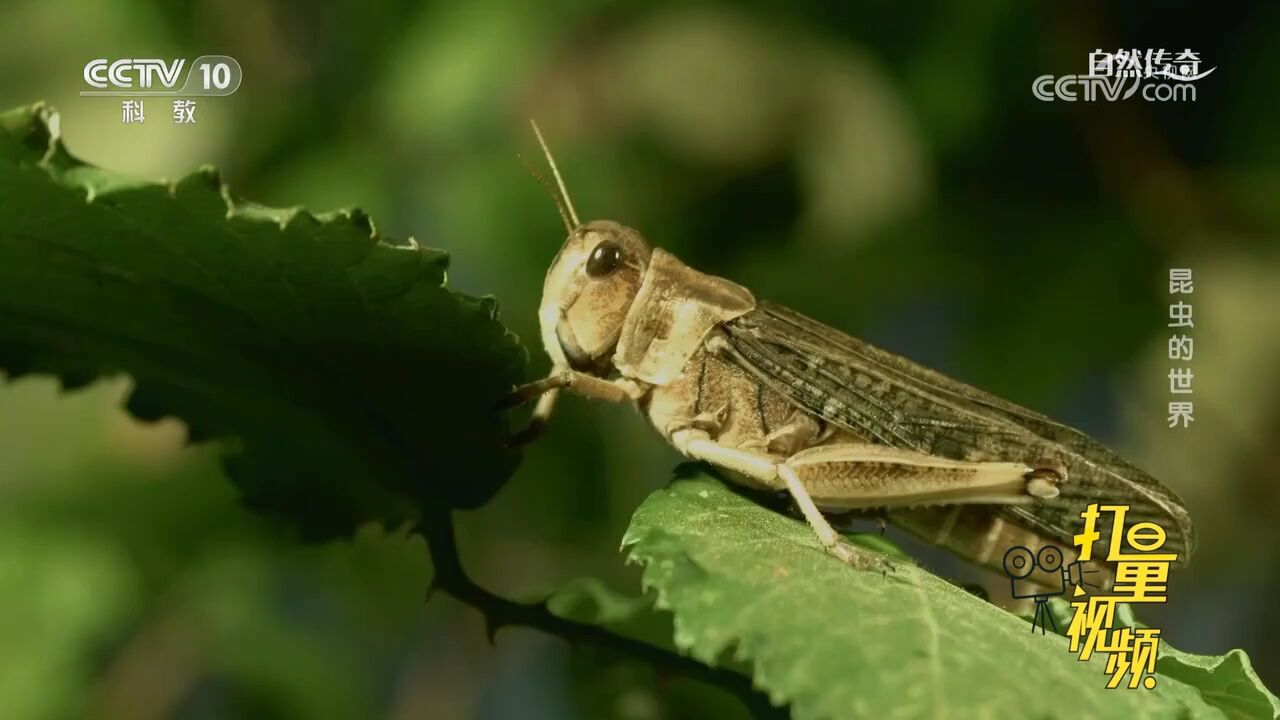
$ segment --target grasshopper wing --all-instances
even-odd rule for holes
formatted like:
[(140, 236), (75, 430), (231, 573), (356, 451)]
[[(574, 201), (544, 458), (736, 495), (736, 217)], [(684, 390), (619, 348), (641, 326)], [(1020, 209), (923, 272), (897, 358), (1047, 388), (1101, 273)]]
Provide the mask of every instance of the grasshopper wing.
[[(1195, 545), (1192, 524), (1181, 499), (1176, 494), (1084, 433), (833, 329), (782, 306), (761, 301), (756, 310), (722, 325), (731, 358), (769, 387), (785, 396), (801, 410), (872, 442), (959, 460), (1036, 462), (1052, 458), (1067, 467), (1068, 481), (1060, 486), (1060, 496), (1034, 505), (1001, 507), (1000, 513), (1011, 521), (1069, 546), (1083, 526), (1080, 514), (1089, 503), (1129, 504), (1128, 522), (1154, 521), (1167, 531), (1166, 552), (1176, 552), (1184, 565)], [(1104, 544), (1111, 528), (1099, 527)]]

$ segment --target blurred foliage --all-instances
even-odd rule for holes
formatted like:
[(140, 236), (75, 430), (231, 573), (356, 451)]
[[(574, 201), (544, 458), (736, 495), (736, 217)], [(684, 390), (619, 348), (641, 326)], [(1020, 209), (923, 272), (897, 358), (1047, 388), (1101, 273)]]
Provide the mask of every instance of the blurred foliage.
[[(7, 416), (3, 422), (5, 495), (0, 583), (5, 601), (3, 654), (0, 658), (0, 702), (10, 717), (356, 717), (379, 700), (388, 681), (375, 669), (389, 657), (412, 658), (415, 636), (431, 620), (421, 612), (428, 568), (421, 542), (367, 528), (350, 543), (307, 549), (287, 533), (239, 509), (234, 490), (218, 470), (218, 450), (212, 446), (180, 450), (182, 430), (170, 422), (147, 428), (108, 410), (122, 402), (126, 384), (118, 381), (65, 395), (49, 380), (29, 379), (5, 386), (5, 408), (26, 410), (21, 419)], [(62, 451), (70, 442), (80, 450), (69, 458)], [(353, 663), (366, 668), (364, 673), (350, 673)], [(57, 462), (29, 461), (63, 455)]]
[[(1272, 4), (1038, 5), (1006, 1), (959, 5), (519, 3), (446, 4), (205, 0), (182, 4), (145, 0), (10, 0), (0, 8), (0, 108), (45, 99), (60, 108), (69, 149), (94, 164), (147, 177), (179, 177), (213, 162), (244, 195), (273, 204), (327, 210), (355, 203), (379, 219), (378, 232), (449, 250), (451, 287), (499, 295), (507, 325), (532, 339), (542, 274), (563, 238), (552, 205), (515, 157), (535, 154), (524, 119), (541, 120), (583, 215), (619, 219), (701, 268), (747, 283), (753, 291), (1096, 434), (1185, 497), (1202, 541), (1191, 567), (1173, 576), (1168, 604), (1143, 615), (1177, 647), (1206, 653), (1243, 646), (1272, 686), (1280, 676), (1280, 621), (1271, 608), (1280, 586), (1280, 483), (1280, 313), (1280, 217), (1273, 190), (1280, 181), (1278, 9)], [(519, 630), (504, 631), (489, 649), (478, 616), (446, 603), (421, 606), (428, 569), (420, 543), (366, 528), (354, 544), (307, 548), (240, 511), (208, 448), (181, 449), (182, 429), (127, 420), (119, 382), (62, 396), (47, 379), (0, 385), (0, 516), (5, 637), (27, 639), (0, 644), (0, 703), (15, 717), (696, 717), (726, 714), (725, 696)], [(463, 559), (486, 585), (512, 595), (573, 577), (595, 576), (620, 589), (639, 582), (614, 552), (631, 512), (677, 461), (633, 412), (570, 401), (494, 503), (464, 518)], [(77, 96), (90, 57), (192, 57), (205, 51), (234, 55), (246, 71), (236, 96), (199, 101), (196, 127), (170, 124), (165, 106), (148, 99), (146, 125), (121, 125), (118, 102)], [(1080, 72), (1092, 49), (1193, 47), (1215, 70), (1194, 104), (1041, 104), (1029, 94), (1034, 76)], [(1195, 269), (1197, 424), (1176, 434), (1164, 425), (1166, 268)], [(993, 600), (1007, 601), (1008, 586), (913, 547), (939, 573), (987, 583)], [(212, 622), (216, 608), (242, 608), (244, 624)]]

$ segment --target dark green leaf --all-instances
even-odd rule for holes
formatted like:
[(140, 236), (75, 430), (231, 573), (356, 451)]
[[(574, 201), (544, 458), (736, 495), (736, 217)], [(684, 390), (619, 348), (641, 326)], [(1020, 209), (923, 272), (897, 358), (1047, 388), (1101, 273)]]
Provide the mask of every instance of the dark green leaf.
[(206, 169), (171, 184), (132, 181), (72, 159), (58, 139), (57, 115), (38, 105), (0, 115), (0, 367), (11, 376), (34, 372), (55, 374), (70, 387), (113, 373), (128, 373), (136, 383), (127, 407), (141, 419), (177, 416), (189, 424), (191, 439), (226, 438), (235, 449), (227, 465), (249, 506), (291, 517), (309, 537), (332, 537), (369, 518), (394, 523), (410, 520), (426, 502), (469, 508), (485, 502), (513, 471), (519, 455), (502, 449), (506, 421), (489, 408), (524, 374), (525, 353), (497, 320), (493, 298), (473, 298), (444, 288), (447, 257), (439, 251), (383, 239), (358, 209), (317, 216), (300, 209), (271, 209), (233, 200), (214, 171)]

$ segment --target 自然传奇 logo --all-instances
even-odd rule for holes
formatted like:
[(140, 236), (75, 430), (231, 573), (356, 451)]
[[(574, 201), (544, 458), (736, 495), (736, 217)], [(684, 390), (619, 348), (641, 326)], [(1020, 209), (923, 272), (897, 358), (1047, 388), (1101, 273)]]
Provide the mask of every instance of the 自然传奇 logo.
[(1196, 82), (1210, 75), (1216, 68), (1203, 69), (1199, 55), (1189, 48), (1177, 53), (1162, 49), (1158, 50), (1122, 49), (1112, 52), (1099, 49), (1089, 54), (1088, 73), (1084, 75), (1042, 75), (1033, 80), (1032, 91), (1037, 99), (1044, 101), (1111, 101), (1128, 99), (1138, 94), (1145, 100), (1154, 102), (1195, 101), (1197, 97)]

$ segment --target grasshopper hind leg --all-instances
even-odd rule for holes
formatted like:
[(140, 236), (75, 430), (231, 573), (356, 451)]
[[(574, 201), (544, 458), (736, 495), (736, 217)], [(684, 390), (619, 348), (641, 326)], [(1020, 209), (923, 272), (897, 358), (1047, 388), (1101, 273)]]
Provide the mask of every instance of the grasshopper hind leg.
[(818, 505), (835, 510), (965, 504), (1028, 504), (1057, 494), (1057, 484), (1065, 478), (1052, 469), (1016, 463), (958, 461), (864, 444), (842, 444), (813, 447), (785, 458), (754, 450), (727, 446), (712, 440), (705, 428), (686, 427), (671, 434), (672, 441), (682, 453), (745, 476), (765, 487), (788, 492), (825, 550), (855, 568), (868, 569), (868, 558), (875, 558), (882, 568), (886, 560), (850, 545), (836, 532)]
[(856, 569), (870, 571), (874, 570), (884, 572), (892, 569), (892, 563), (885, 557), (856, 548), (838, 534), (815, 504), (794, 469), (784, 462), (776, 466), (778, 476), (783, 482), (825, 550), (846, 564)]
[(746, 476), (767, 487), (788, 492), (825, 551), (854, 568), (860, 570), (886, 572), (893, 569), (891, 561), (880, 555), (851, 545), (834, 529), (816, 505), (794, 469), (774, 456), (719, 444), (711, 439), (705, 430), (694, 428), (677, 430), (671, 436), (673, 443), (686, 455)]

